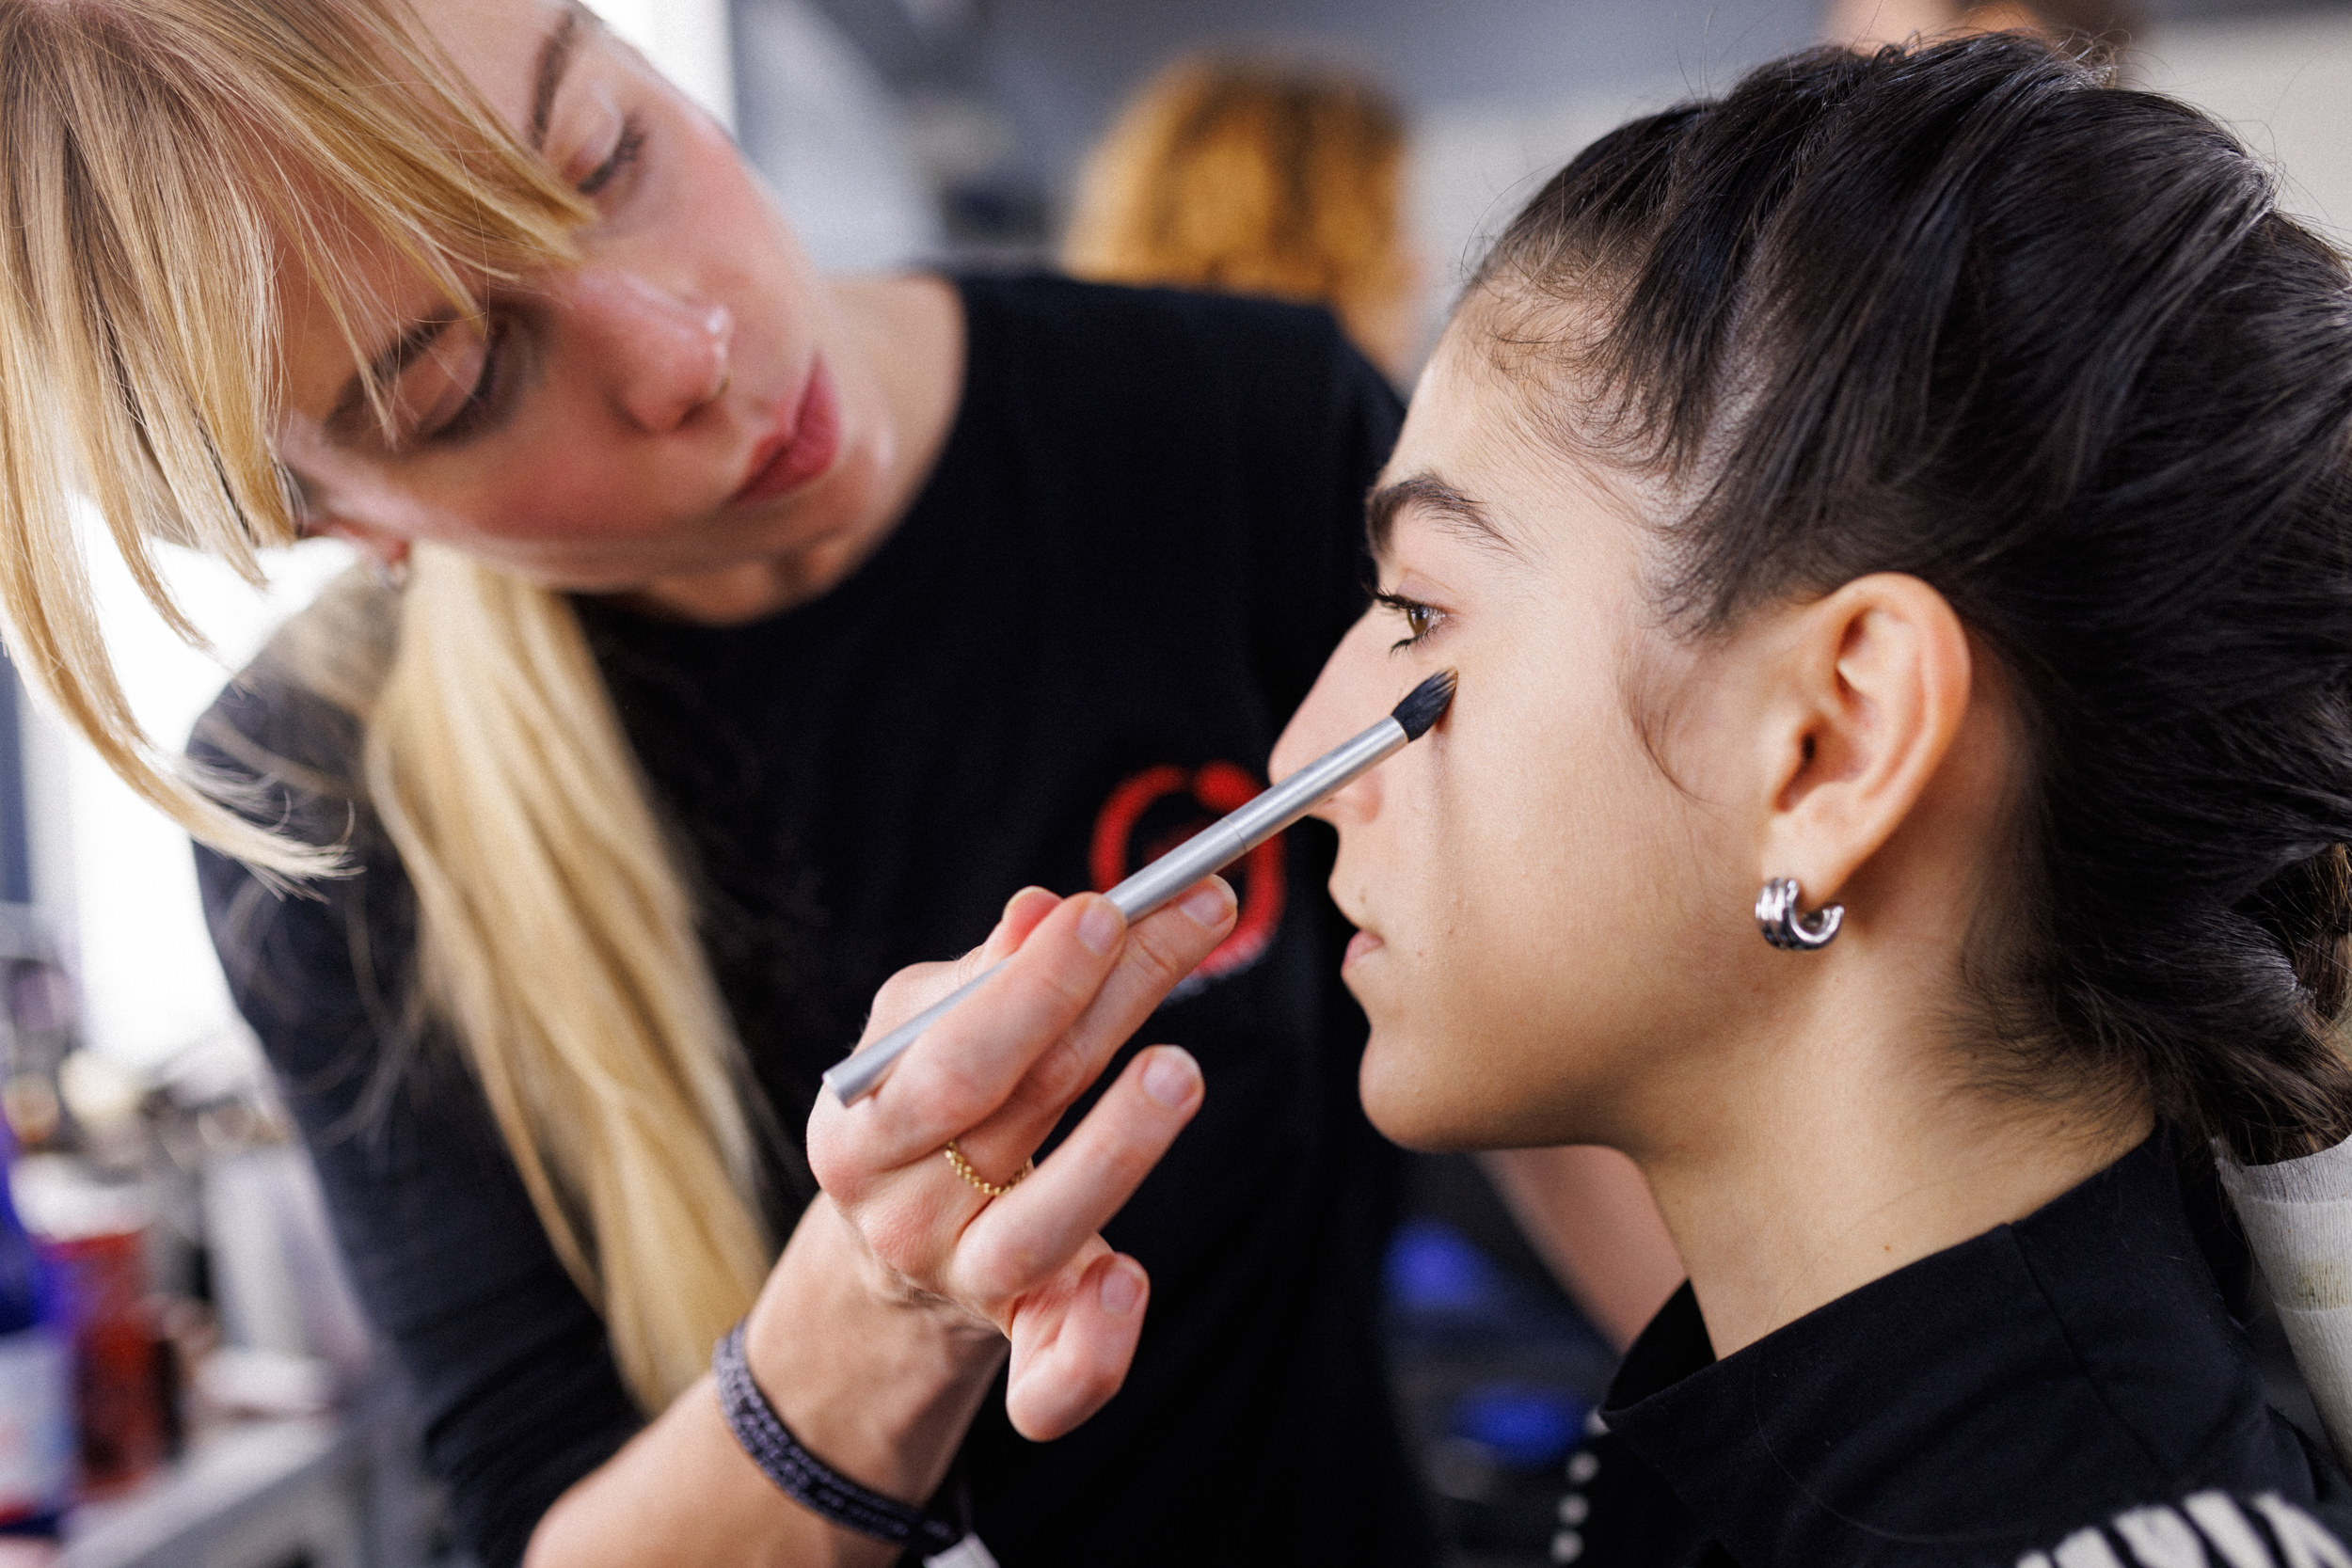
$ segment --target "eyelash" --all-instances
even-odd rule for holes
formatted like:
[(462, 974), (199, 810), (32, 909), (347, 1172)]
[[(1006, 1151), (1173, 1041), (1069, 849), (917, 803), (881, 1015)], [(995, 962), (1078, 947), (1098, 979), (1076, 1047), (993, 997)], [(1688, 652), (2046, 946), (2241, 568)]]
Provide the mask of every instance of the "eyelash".
[(503, 350), (511, 325), (503, 318), (492, 317), (485, 328), (483, 368), (475, 385), (459, 409), (426, 438), (436, 445), (454, 445), (463, 442), (484, 422), (494, 407), (502, 379)]
[(646, 137), (644, 130), (633, 120), (625, 120), (621, 136), (606, 160), (576, 186), (580, 194), (593, 198), (598, 195), (624, 170), (637, 160), (644, 149)]
[(1430, 635), (1444, 617), (1443, 612), (1425, 603), (1384, 591), (1375, 591), (1373, 595), (1375, 601), (1386, 609), (1403, 617), (1410, 634), (1393, 643), (1391, 652), (1401, 651), (1418, 644)]

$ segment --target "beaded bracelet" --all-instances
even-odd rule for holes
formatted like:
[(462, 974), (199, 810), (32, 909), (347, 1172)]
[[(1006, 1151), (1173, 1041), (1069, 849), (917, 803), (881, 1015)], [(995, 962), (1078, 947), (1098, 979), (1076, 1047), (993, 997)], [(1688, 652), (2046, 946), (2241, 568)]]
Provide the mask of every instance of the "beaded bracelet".
[(784, 1423), (752, 1377), (743, 1350), (744, 1325), (739, 1323), (713, 1352), (712, 1367), (726, 1421), (741, 1448), (781, 1490), (828, 1521), (906, 1550), (914, 1550), (939, 1568), (993, 1568), (993, 1561), (977, 1537), (948, 1520), (870, 1489), (832, 1468), (806, 1449)]

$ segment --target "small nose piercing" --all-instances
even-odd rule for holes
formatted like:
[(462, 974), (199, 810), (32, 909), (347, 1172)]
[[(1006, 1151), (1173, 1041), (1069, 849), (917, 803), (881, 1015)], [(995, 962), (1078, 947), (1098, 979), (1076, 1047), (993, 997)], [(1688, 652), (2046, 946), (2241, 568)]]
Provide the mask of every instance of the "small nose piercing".
[(707, 403), (716, 402), (727, 391), (732, 380), (731, 342), (732, 331), (732, 313), (724, 305), (712, 305), (703, 315), (703, 327), (709, 340), (713, 360), (713, 386), (703, 401)]

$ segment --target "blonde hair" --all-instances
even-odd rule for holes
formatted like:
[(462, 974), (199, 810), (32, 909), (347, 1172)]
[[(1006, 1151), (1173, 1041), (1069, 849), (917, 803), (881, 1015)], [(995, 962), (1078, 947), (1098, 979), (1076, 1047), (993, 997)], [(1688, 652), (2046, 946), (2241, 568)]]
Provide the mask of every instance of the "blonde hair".
[[(473, 90), (399, 0), (50, 0), (0, 10), (0, 626), (20, 670), (133, 787), (201, 840), (281, 880), (342, 872), (342, 847), (304, 843), (240, 816), (234, 792), (161, 750), (132, 715), (103, 641), (73, 524), (76, 496), (87, 496), (152, 605), (184, 639), (201, 644), (156, 567), (158, 538), (211, 552), (260, 582), (258, 549), (297, 537), (297, 506), (271, 442), (283, 394), (281, 268), (297, 267), (324, 297), (362, 369), (352, 261), (362, 248), (391, 255), (468, 311), (480, 287), (566, 262), (587, 207)], [(369, 639), (354, 584), (334, 590), (289, 633), (294, 668), (362, 721), (364, 786), (417, 894), (421, 998), (465, 1051), (557, 1255), (605, 1318), (615, 1360), (641, 1404), (656, 1409), (698, 1377), (711, 1344), (751, 1303), (767, 1263), (733, 1032), (695, 931), (692, 904), (569, 601), (448, 551), (420, 546), (389, 638)]]
[(1169, 64), (1140, 89), (1091, 155), (1081, 174), (1063, 245), (1063, 263), (1073, 275), (1108, 281), (1258, 293), (1328, 305), (1359, 345), (1376, 337), (1375, 315), (1391, 306), (1410, 274), (1400, 230), (1400, 187), (1405, 138), (1401, 115), (1378, 89), (1347, 75), (1274, 62), (1194, 56)]

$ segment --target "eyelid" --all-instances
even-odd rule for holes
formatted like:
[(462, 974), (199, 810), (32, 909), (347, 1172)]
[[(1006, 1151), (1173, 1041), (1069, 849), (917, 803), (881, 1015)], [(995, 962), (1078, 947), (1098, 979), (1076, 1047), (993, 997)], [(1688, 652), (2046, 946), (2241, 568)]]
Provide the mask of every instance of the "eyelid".
[[(1391, 653), (1419, 645), (1437, 634), (1452, 617), (1449, 611), (1435, 604), (1398, 592), (1375, 589), (1372, 596), (1375, 603), (1404, 617), (1410, 634), (1391, 644)], [(1424, 623), (1415, 627), (1417, 617)]]
[(482, 364), (475, 381), (458, 408), (432, 431), (420, 435), (421, 442), (446, 447), (458, 445), (481, 432), (500, 411), (500, 404), (511, 390), (513, 369), (507, 361), (512, 353), (513, 322), (501, 315), (491, 315), (483, 322), (481, 330)]
[(632, 118), (625, 116), (621, 121), (618, 135), (606, 157), (586, 176), (577, 182), (575, 188), (581, 195), (593, 198), (602, 194), (637, 161), (644, 149), (646, 137), (644, 128)]

